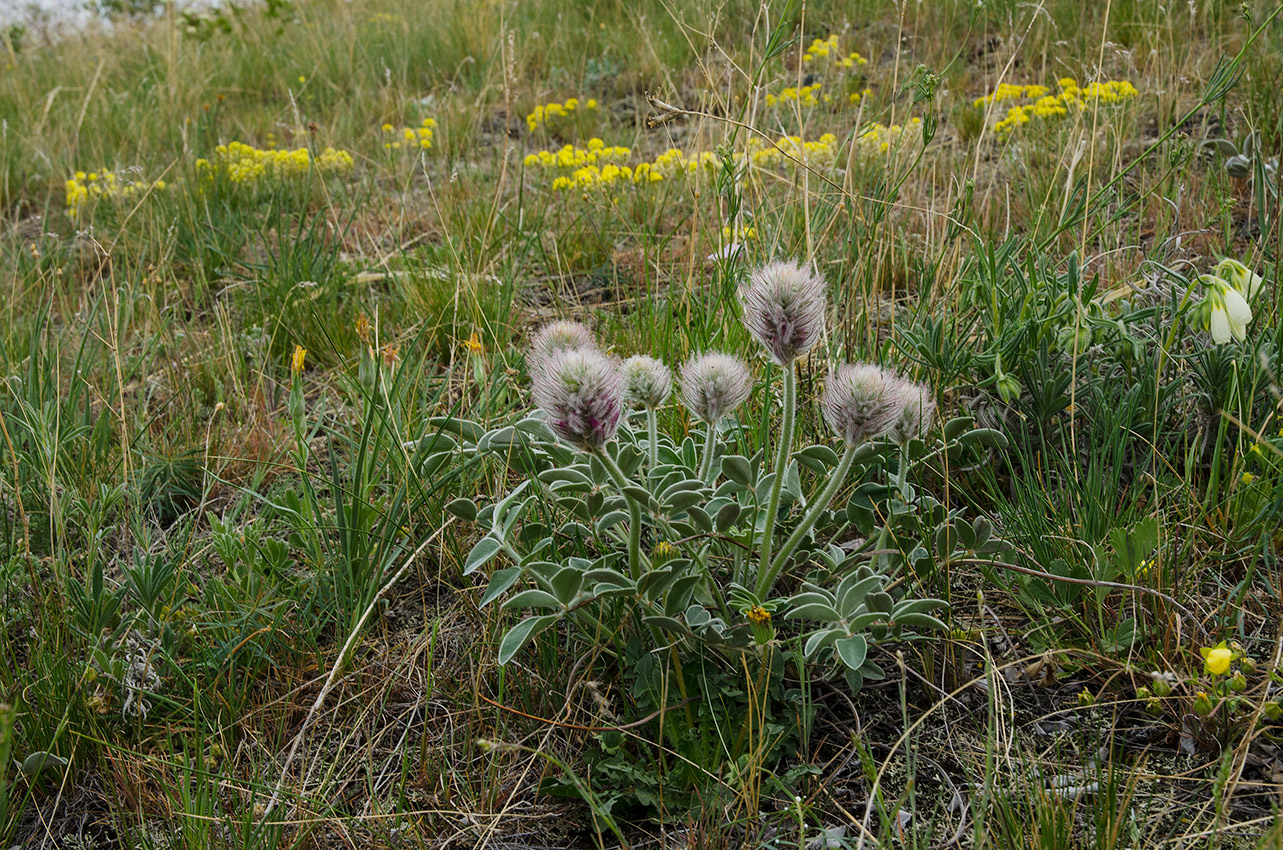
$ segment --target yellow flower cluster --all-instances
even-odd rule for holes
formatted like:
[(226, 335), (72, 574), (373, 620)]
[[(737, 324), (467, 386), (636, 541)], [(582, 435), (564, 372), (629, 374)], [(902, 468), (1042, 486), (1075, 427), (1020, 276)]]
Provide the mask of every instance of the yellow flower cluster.
[(867, 60), (857, 52), (852, 52), (844, 57), (840, 55), (838, 49), (838, 35), (830, 34), (826, 40), (814, 39), (803, 55), (802, 60), (805, 65), (818, 61), (831, 59), (837, 65), (845, 69), (849, 69), (867, 64)]
[(734, 228), (725, 225), (722, 230), (723, 236), (725, 240), (732, 243), (752, 241), (756, 239), (758, 235), (756, 229), (751, 226), (741, 226)]
[(526, 117), (528, 129), (532, 133), (538, 130), (540, 126), (553, 119), (567, 117), (581, 108), (585, 110), (596, 110), (599, 106), (595, 99), (590, 98), (581, 103), (580, 99), (572, 97), (568, 99), (563, 103), (553, 102), (537, 106)]
[(782, 136), (767, 148), (756, 138), (750, 139), (748, 146), (750, 160), (754, 166), (768, 168), (795, 161), (800, 161), (812, 167), (832, 165), (835, 161), (838, 147), (837, 138), (834, 134), (825, 133), (816, 141), (804, 141), (801, 136)]
[[(812, 106), (819, 102), (817, 95), (821, 87), (820, 82), (799, 88), (793, 87), (785, 87), (778, 97), (768, 93), (765, 98), (766, 106), (796, 102), (806, 106)], [(826, 94), (822, 96), (825, 102), (831, 101), (831, 97)]]
[(165, 182), (159, 180), (150, 184), (143, 182), (124, 182), (112, 171), (104, 169), (100, 171), (91, 172), (77, 171), (74, 176), (65, 182), (66, 206), (69, 213), (74, 216), (78, 214), (85, 204), (93, 200), (104, 199), (127, 198), (142, 194), (149, 189), (162, 190), (166, 188)]
[(238, 141), (216, 147), (212, 162), (203, 158), (196, 161), (196, 171), (211, 178), (222, 173), (232, 182), (238, 184), (251, 184), (266, 179), (283, 179), (307, 173), (313, 166), (321, 173), (338, 173), (350, 170), (354, 163), (352, 155), (346, 150), (327, 147), (313, 160), (307, 148), (291, 150), (268, 150), (258, 149)]
[(1000, 83), (996, 90), (974, 101), (975, 106), (980, 107), (992, 103), (1024, 98), (1037, 99), (1045, 96), (1050, 92), (1046, 86), (1038, 85), (1029, 85), (1025, 86), (1006, 83)]
[(1009, 107), (1005, 117), (995, 124), (994, 131), (999, 134), (1006, 133), (1035, 119), (1044, 119), (1068, 116), (1071, 111), (1080, 112), (1095, 104), (1116, 104), (1135, 97), (1140, 93), (1133, 84), (1127, 81), (1092, 82), (1081, 89), (1071, 77), (1058, 80), (1059, 94), (1049, 94), (1047, 88), (1042, 86), (1014, 86), (1000, 85), (998, 91), (976, 101), (976, 105), (1010, 99), (1031, 98), (1035, 101), (1029, 104), (1019, 104)]
[(392, 137), (384, 144), (384, 148), (390, 150), (397, 150), (407, 148), (426, 150), (431, 148), (437, 123), (435, 119), (428, 117), (423, 120), (418, 128), (403, 127), (399, 129), (386, 122), (382, 127), (383, 134)]
[(557, 151), (541, 151), (527, 155), (524, 160), (525, 167), (562, 168), (577, 168), (625, 162), (631, 154), (630, 148), (619, 146), (608, 146), (599, 138), (591, 138), (585, 148), (567, 144)]
[(916, 138), (921, 138), (921, 118), (912, 118), (905, 125), (893, 124), (888, 126), (876, 122), (857, 138), (856, 143), (860, 151), (865, 154), (883, 154), (900, 147)]
[[(552, 182), (552, 188), (559, 191), (574, 189), (586, 191), (612, 187), (618, 184), (630, 184), (642, 182), (642, 172), (627, 165), (619, 165), (611, 163), (600, 167), (593, 165), (585, 166), (577, 169), (569, 176), (559, 176)], [(662, 180), (662, 176), (654, 173), (652, 180)], [(652, 172), (646, 172), (645, 177), (650, 178)]]

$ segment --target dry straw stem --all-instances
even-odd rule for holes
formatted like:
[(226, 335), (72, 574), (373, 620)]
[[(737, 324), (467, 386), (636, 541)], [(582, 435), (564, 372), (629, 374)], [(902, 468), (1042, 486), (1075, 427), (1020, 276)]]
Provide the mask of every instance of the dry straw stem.
[(295, 756), (312, 722), (336, 681), (343, 664), (368, 618), (384, 595), (403, 577), (421, 553), (455, 522), (451, 516), (441, 527), (419, 545), (398, 570), (379, 590), (372, 599), (353, 628), (335, 660), (330, 673), (304, 720), (290, 748), (271, 798), (259, 822), (260, 827), (265, 823), (278, 803)]

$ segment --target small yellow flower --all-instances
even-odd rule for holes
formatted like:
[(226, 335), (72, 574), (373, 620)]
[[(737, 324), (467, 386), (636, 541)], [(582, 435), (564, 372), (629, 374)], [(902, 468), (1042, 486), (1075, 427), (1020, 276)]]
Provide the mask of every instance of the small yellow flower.
[(465, 347), (470, 354), (479, 355), (484, 354), (484, 347), (476, 332), (474, 330), (470, 335), (469, 339), (465, 343)]
[(1223, 642), (1214, 648), (1203, 648), (1201, 652), (1205, 661), (1205, 671), (1209, 674), (1216, 676), (1222, 675), (1228, 670), (1233, 659), (1233, 652)]
[(1241, 478), (1241, 482), (1245, 485), (1249, 485), (1255, 480), (1256, 476), (1249, 472), (1243, 472)]
[(298, 77), (298, 82), (299, 84), (303, 84), (306, 82), (306, 78), (303, 74)]
[(291, 372), (295, 375), (299, 375), (303, 372), (307, 350), (300, 345), (296, 345), (291, 361)]
[(746, 612), (746, 616), (749, 621), (757, 625), (765, 625), (769, 624), (771, 620), (771, 613), (761, 606), (753, 606)]

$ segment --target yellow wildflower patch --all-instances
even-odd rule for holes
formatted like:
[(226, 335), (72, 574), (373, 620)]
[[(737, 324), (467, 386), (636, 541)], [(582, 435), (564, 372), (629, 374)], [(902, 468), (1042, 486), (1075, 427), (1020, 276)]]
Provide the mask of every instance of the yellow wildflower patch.
[(75, 216), (90, 202), (102, 199), (125, 199), (140, 195), (151, 189), (159, 191), (167, 188), (163, 179), (149, 183), (145, 181), (129, 181), (120, 178), (117, 173), (107, 169), (91, 172), (77, 171), (72, 177), (65, 181), (66, 207), (69, 214)]
[(417, 128), (405, 127), (398, 128), (386, 123), (381, 127), (383, 134), (389, 139), (383, 143), (386, 150), (399, 150), (407, 148), (413, 150), (426, 150), (432, 148), (434, 137), (434, 133), (437, 123), (435, 119), (428, 117), (423, 119)]

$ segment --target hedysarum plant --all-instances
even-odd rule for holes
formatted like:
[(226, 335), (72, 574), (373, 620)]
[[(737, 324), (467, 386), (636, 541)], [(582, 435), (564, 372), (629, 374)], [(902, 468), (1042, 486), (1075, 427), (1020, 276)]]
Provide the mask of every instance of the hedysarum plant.
[[(528, 612), (502, 639), (498, 659), (505, 664), (535, 634), (561, 620), (579, 624), (588, 640), (641, 625), (639, 637), (653, 649), (673, 647), (675, 665), (693, 643), (731, 660), (755, 646), (796, 640), (806, 657), (829, 661), (855, 686), (882, 673), (868, 654), (870, 642), (911, 629), (941, 628), (938, 600), (914, 598), (909, 592), (941, 561), (998, 550), (987, 519), (970, 522), (909, 485), (914, 463), (974, 446), (1001, 446), (1002, 437), (961, 417), (944, 424), (941, 439), (927, 440), (936, 427), (936, 404), (931, 390), (874, 364), (843, 364), (828, 374), (820, 407), (842, 451), (815, 444), (793, 452), (797, 358), (814, 349), (824, 333), (823, 280), (793, 264), (773, 264), (755, 273), (742, 291), (745, 323), (782, 371), (782, 407), (771, 411), (777, 441), (770, 453), (750, 444), (753, 428), (717, 426), (735, 418), (758, 384), (747, 362), (724, 352), (699, 352), (677, 370), (681, 400), (706, 434), (675, 441), (656, 429), (654, 411), (670, 401), (671, 372), (659, 359), (641, 354), (621, 364), (573, 326), (558, 325), (537, 334), (529, 359), (536, 412), (512, 425), (490, 430), (454, 419), (464, 452), (491, 456), (527, 479), (494, 504), (479, 508), (473, 497), (456, 499), (447, 509), (488, 529), (464, 561), (465, 576), (502, 555), (511, 563), (493, 569), (480, 602)], [(628, 408), (648, 412), (645, 432), (629, 427)], [(817, 620), (813, 628), (789, 634), (778, 621)]]

